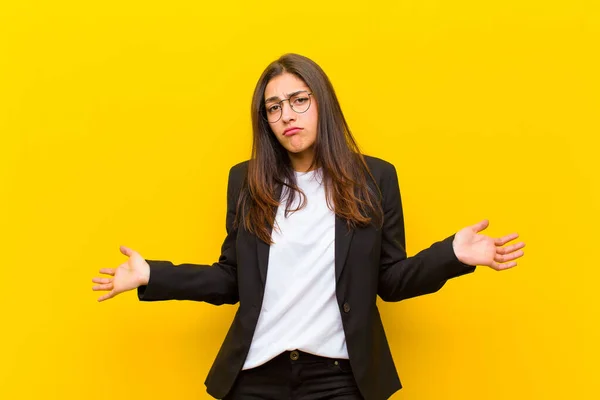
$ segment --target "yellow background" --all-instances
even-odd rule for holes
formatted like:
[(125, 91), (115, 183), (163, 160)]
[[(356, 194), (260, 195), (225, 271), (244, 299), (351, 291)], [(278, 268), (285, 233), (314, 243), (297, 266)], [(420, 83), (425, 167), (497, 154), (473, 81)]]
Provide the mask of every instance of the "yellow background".
[(189, 302), (139, 303), (134, 291), (100, 304), (90, 282), (99, 268), (116, 266), (124, 260), (117, 247), (125, 243), (148, 258), (201, 263), (216, 261), (224, 234), (226, 178), (230, 166), (250, 156), (249, 110), (252, 91), (263, 68), (284, 52), (297, 52), (313, 58), (330, 76), (350, 124), (364, 152), (390, 161), (397, 166), (405, 210), (409, 255), (467, 225), (489, 217), (491, 236), (517, 231), (527, 243), (526, 255), (517, 268), (500, 274), (481, 266), (475, 274), (449, 282), (439, 293), (396, 304), (381, 304), (382, 314), (404, 388), (393, 399), (599, 399), (598, 257), (599, 189), (598, 178), (600, 14), (597, 1), (504, 0), (500, 1), (450, 0), (250, 2), (241, 0), (203, 4), (197, 1), (106, 1), (95, 3), (62, 0), (39, 2), (17, 0), (0, 5), (0, 308), (0, 399), (207, 399), (203, 382), (236, 309)]

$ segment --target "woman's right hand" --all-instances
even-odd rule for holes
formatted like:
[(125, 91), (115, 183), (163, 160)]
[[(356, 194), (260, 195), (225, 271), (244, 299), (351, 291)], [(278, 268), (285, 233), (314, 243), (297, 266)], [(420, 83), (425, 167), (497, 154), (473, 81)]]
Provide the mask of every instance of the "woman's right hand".
[(150, 266), (139, 253), (124, 246), (120, 246), (121, 253), (129, 257), (127, 261), (115, 268), (106, 268), (100, 269), (99, 273), (113, 276), (109, 278), (103, 277), (93, 277), (92, 282), (99, 284), (92, 287), (93, 291), (110, 291), (98, 298), (99, 302), (112, 298), (120, 293), (138, 288), (140, 286), (148, 284), (150, 272)]

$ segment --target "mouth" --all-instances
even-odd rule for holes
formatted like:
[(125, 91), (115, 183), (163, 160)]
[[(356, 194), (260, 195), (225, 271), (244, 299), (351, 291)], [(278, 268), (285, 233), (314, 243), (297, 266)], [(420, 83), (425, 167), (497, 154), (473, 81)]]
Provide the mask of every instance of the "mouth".
[(285, 130), (283, 134), (285, 136), (291, 136), (301, 131), (303, 128), (292, 127)]

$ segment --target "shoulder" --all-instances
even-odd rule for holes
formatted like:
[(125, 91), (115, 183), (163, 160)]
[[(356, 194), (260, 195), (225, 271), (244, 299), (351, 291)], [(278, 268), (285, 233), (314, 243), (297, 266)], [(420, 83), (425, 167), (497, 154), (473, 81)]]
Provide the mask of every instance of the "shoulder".
[(397, 175), (395, 166), (391, 163), (383, 159), (367, 155), (363, 155), (368, 168), (373, 177), (379, 186), (384, 185), (390, 179), (397, 179)]
[(234, 165), (230, 168), (230, 175), (239, 176), (244, 176), (247, 172), (249, 161), (250, 160), (246, 160), (246, 161), (241, 162)]
[(391, 163), (380, 158), (364, 155), (365, 161), (368, 167), (373, 180), (381, 196), (383, 201), (388, 200), (396, 203), (399, 196), (399, 185), (398, 178), (395, 166)]
[(248, 165), (249, 161), (247, 160), (236, 164), (230, 168), (229, 172), (228, 185), (230, 190), (239, 191), (243, 184), (245, 180), (247, 175)]

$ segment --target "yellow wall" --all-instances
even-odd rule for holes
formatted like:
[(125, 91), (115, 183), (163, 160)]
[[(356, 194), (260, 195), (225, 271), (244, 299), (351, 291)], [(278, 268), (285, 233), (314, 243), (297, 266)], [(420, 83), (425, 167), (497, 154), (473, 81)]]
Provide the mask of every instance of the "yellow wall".
[(128, 245), (147, 257), (201, 263), (216, 261), (224, 231), (226, 175), (230, 166), (248, 157), (250, 141), (249, 106), (253, 87), (264, 66), (284, 52), (298, 52), (316, 60), (331, 77), (353, 131), (365, 152), (392, 161), (398, 169), (405, 210), (410, 255), (467, 225), (489, 217), (492, 236), (517, 230), (527, 242), (526, 255), (518, 268), (501, 274), (481, 267), (475, 274), (451, 282), (439, 293), (398, 304), (381, 304), (382, 314), (404, 388), (394, 399), (590, 399), (599, 397), (598, 258), (599, 189), (598, 178), (600, 17), (597, 1), (504, 0), (491, 2), (470, 0), (413, 0), (348, 3), (344, 1), (257, 2), (240, 0), (203, 5), (197, 1), (104, 1), (97, 5), (76, 1), (35, 2), (17, 0), (0, 5), (0, 172), (1, 284), (0, 399), (207, 399), (203, 382), (236, 308), (186, 302), (140, 303), (132, 292), (100, 305), (90, 283), (98, 268), (121, 264), (120, 244)]

